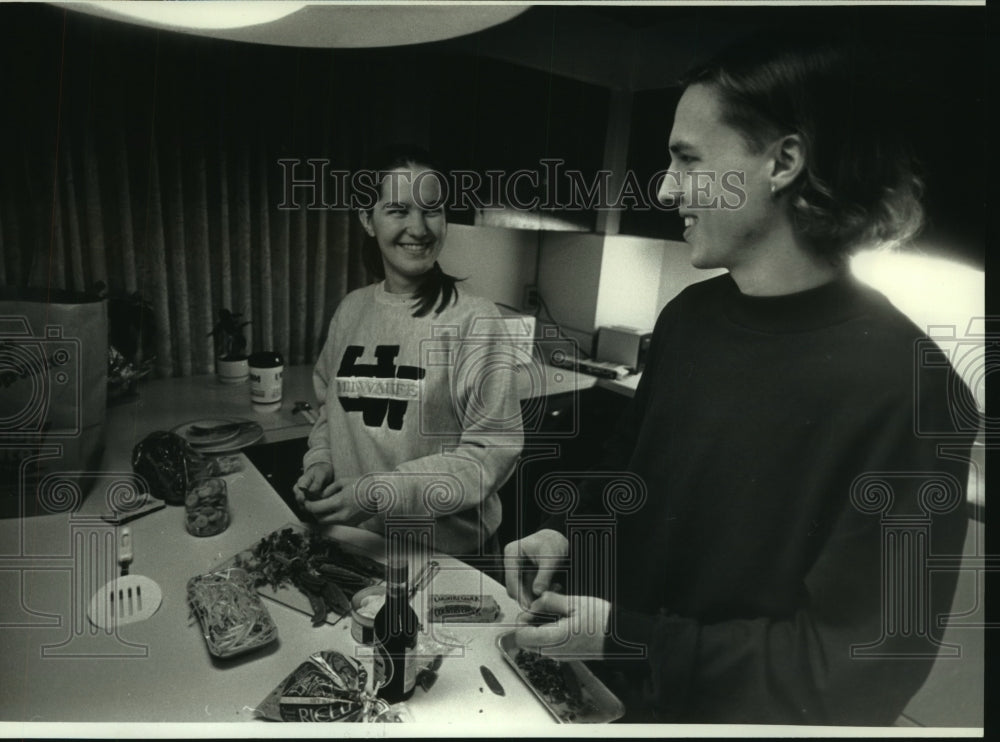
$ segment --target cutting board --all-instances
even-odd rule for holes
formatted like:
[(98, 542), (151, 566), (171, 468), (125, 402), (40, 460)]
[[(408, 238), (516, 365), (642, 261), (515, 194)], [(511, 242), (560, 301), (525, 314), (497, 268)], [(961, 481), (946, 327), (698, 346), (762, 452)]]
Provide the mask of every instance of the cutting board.
[[(335, 542), (347, 552), (365, 556), (385, 564), (384, 539), (373, 532), (362, 529), (339, 525), (324, 526), (322, 533), (324, 537)], [(292, 585), (283, 585), (276, 589), (268, 585), (262, 585), (256, 589), (260, 595), (304, 614), (311, 619), (313, 613), (308, 597)], [(304, 535), (308, 533), (309, 526), (297, 522), (285, 524), (271, 533), (277, 533), (287, 528)], [(235, 564), (237, 553), (214, 566), (212, 571), (228, 568)], [(331, 611), (327, 616), (326, 623), (335, 626), (350, 615), (340, 616)], [(256, 539), (242, 550), (252, 550), (261, 539)]]

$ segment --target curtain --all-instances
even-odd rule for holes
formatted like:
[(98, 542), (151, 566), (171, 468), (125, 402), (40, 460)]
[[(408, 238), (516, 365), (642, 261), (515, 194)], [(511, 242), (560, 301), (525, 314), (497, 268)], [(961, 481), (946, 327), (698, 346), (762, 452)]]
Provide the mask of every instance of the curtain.
[(367, 152), (372, 128), (361, 100), (364, 60), (319, 51), (237, 44), (130, 27), (45, 7), (17, 10), (25, 20), (0, 32), (6, 134), (0, 137), (0, 284), (88, 290), (101, 281), (113, 295), (137, 292), (151, 305), (156, 327), (156, 374), (163, 376), (211, 373), (214, 369), (213, 325), (224, 307), (248, 319), (249, 350), (278, 350), (290, 364), (310, 363), (317, 357), (330, 317), (344, 294), (368, 281), (359, 256), (362, 234), (355, 215), (342, 209), (308, 208), (308, 193), (299, 192), (298, 207), (283, 209), (285, 178), (279, 159), (327, 158), (333, 168), (357, 168)]

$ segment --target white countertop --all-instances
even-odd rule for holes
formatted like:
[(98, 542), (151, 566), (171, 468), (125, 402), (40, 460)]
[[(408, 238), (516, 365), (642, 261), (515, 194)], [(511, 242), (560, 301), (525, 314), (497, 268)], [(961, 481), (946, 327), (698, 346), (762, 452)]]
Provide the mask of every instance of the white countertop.
[[(189, 535), (183, 527), (183, 508), (173, 506), (131, 522), (136, 553), (130, 574), (145, 575), (160, 584), (164, 595), (160, 609), (148, 620), (119, 627), (117, 636), (92, 627), (85, 614), (92, 593), (110, 577), (107, 569), (114, 529), (98, 519), (116, 482), (132, 471), (128, 460), (133, 445), (152, 430), (169, 428), (199, 417), (232, 415), (260, 420), (269, 441), (306, 434), (310, 425), (291, 413), (292, 401), (312, 398), (307, 367), (289, 370), (283, 409), (262, 416), (251, 412), (246, 385), (226, 386), (209, 377), (157, 380), (143, 385), (139, 399), (108, 409), (107, 448), (102, 471), (92, 474), (93, 489), (77, 511), (0, 521), (0, 722), (240, 722), (253, 720), (253, 708), (291, 671), (316, 651), (333, 648), (348, 654), (355, 649), (347, 621), (313, 628), (308, 615), (268, 599), (267, 606), (280, 632), (278, 645), (226, 662), (212, 659), (196, 624), (189, 618), (185, 582), (297, 518), (243, 455), (245, 470), (227, 477), (232, 523), (217, 537), (200, 538)], [(482, 593), (494, 596), (504, 612), (499, 623), (448, 626), (448, 631), (466, 645), (445, 659), (436, 684), (427, 694), (419, 688), (408, 704), (417, 722), (482, 733), (494, 730), (525, 733), (554, 727), (554, 720), (507, 665), (496, 646), (497, 636), (510, 629), (519, 610), (498, 582), (457, 560), (440, 556), (442, 569), (430, 589), (442, 592)], [(479, 675), (480, 664), (490, 668), (506, 690), (506, 697), (492, 694)]]

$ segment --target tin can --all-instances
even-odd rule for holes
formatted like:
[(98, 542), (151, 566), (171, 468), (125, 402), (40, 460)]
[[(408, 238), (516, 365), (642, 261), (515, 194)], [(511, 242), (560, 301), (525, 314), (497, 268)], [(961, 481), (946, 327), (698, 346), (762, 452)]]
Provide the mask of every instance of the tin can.
[(359, 590), (352, 598), (352, 615), (351, 632), (352, 636), (358, 644), (371, 645), (374, 640), (374, 619), (379, 609), (385, 601), (385, 585), (378, 585)]

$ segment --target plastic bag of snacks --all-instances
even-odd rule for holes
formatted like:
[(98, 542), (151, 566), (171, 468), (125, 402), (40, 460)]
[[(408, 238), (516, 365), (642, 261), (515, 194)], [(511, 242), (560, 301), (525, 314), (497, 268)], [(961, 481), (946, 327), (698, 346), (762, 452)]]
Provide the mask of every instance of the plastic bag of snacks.
[(369, 674), (360, 661), (332, 650), (315, 653), (292, 672), (261, 702), (255, 712), (258, 717), (280, 721), (311, 722), (395, 722), (412, 720), (412, 716), (405, 704), (390, 705), (376, 696), (373, 688), (369, 687)]
[(217, 477), (243, 471), (243, 465), (239, 456), (231, 455), (224, 455), (215, 457), (210, 459), (207, 466), (206, 474), (211, 477)]
[(148, 435), (134, 447), (132, 454), (132, 469), (145, 479), (153, 496), (170, 504), (177, 505), (184, 503), (188, 492), (195, 482), (206, 477), (217, 477), (243, 471), (242, 461), (236, 456), (207, 457), (191, 448), (184, 439), (172, 432), (156, 431)]

